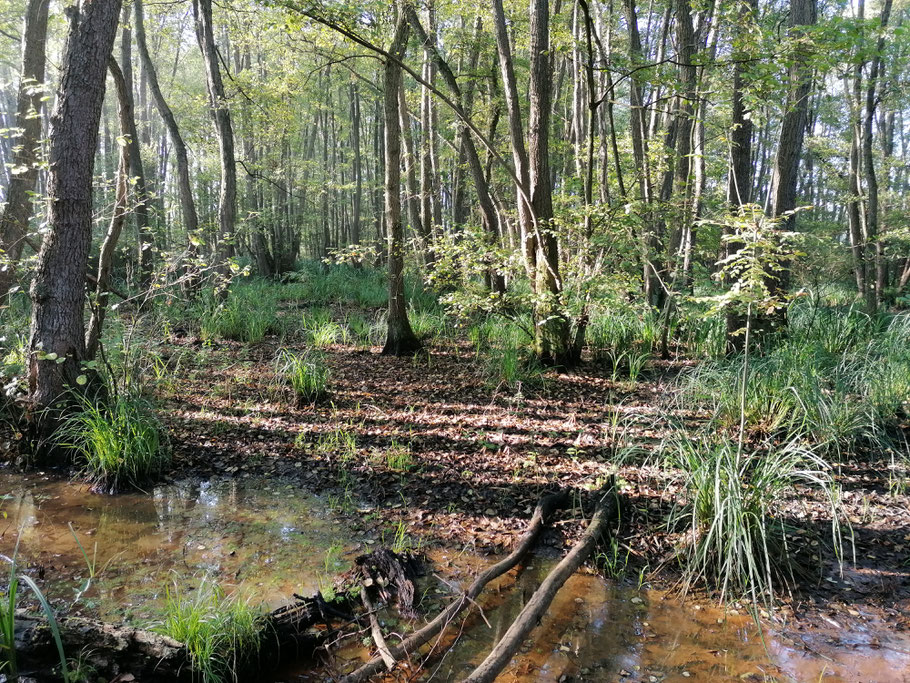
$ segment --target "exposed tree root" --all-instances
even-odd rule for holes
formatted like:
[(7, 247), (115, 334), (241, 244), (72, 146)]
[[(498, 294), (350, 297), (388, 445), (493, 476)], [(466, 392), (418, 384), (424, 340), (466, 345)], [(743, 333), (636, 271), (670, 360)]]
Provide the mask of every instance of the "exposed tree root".
[(569, 553), (548, 575), (526, 604), (502, 638), (482, 663), (465, 679), (463, 683), (492, 683), (512, 658), (530, 632), (536, 627), (557, 593), (573, 573), (586, 561), (601, 538), (608, 531), (617, 509), (617, 500), (615, 490), (611, 485), (602, 495), (590, 524), (578, 542)]
[[(400, 645), (390, 648), (390, 654), (396, 662), (405, 661), (422, 646), (441, 633), (454, 619), (459, 613), (472, 604), (488, 583), (507, 572), (522, 560), (534, 545), (547, 522), (556, 510), (566, 507), (571, 499), (566, 491), (543, 497), (536, 507), (527, 531), (516, 548), (504, 559), (490, 567), (478, 576), (465, 593), (458, 597), (430, 622), (407, 638)], [(376, 656), (353, 672), (342, 679), (342, 683), (360, 683), (381, 672), (385, 664), (381, 656)]]

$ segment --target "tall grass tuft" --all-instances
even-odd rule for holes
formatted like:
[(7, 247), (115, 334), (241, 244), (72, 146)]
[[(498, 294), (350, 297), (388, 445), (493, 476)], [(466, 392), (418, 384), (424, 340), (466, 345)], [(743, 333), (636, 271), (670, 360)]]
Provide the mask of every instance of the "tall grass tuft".
[(279, 294), (277, 285), (264, 281), (255, 280), (248, 283), (239, 284), (231, 288), (230, 293), (226, 301), (218, 303), (212, 301), (202, 315), (200, 329), (200, 334), (203, 339), (226, 339), (250, 343), (260, 342), (268, 334), (274, 334), (281, 331), (278, 309)]
[(165, 622), (156, 630), (184, 644), (189, 652), (193, 669), (203, 683), (224, 683), (230, 681), (236, 683), (241, 680), (240, 676), (254, 666), (258, 657), (265, 624), (265, 616), (248, 602), (234, 595), (226, 596), (219, 587), (205, 581), (192, 595), (181, 595), (175, 591), (168, 590)]
[(687, 528), (681, 555), (687, 583), (701, 581), (717, 589), (722, 600), (731, 594), (748, 597), (755, 603), (772, 603), (778, 587), (794, 585), (795, 578), (809, 572), (804, 556), (797, 557), (796, 548), (787, 541), (792, 531), (782, 515), (782, 500), (800, 486), (816, 491), (829, 509), (832, 521), (831, 542), (840, 560), (842, 547), (839, 494), (828, 463), (804, 446), (792, 441), (779, 446), (769, 440), (752, 452), (744, 452), (735, 440), (702, 438), (696, 441), (678, 436), (663, 448), (668, 464), (682, 471), (686, 498), (674, 510), (669, 520), (670, 528)]
[(325, 398), (328, 394), (328, 385), (331, 374), (322, 353), (312, 352), (301, 354), (297, 354), (288, 350), (281, 350), (276, 359), (276, 373), (286, 385), (291, 387), (300, 403), (315, 403)]
[(138, 487), (153, 479), (169, 463), (170, 455), (162, 427), (148, 402), (142, 398), (130, 395), (116, 394), (104, 401), (94, 402), (86, 397), (79, 397), (78, 410), (65, 417), (58, 433), (58, 444), (64, 447), (74, 449), (81, 461), (84, 474), (96, 488), (114, 492), (126, 487)]
[(836, 311), (822, 309), (818, 311), (797, 310), (793, 315), (790, 333), (762, 355), (750, 359), (745, 393), (741, 394), (745, 359), (741, 356), (706, 362), (680, 376), (678, 402), (684, 407), (698, 406), (712, 411), (714, 424), (724, 430), (739, 425), (741, 408), (747, 430), (754, 435), (774, 435), (784, 440), (803, 439), (817, 450), (838, 455), (866, 450), (881, 451), (888, 447), (899, 417), (910, 401), (910, 316), (900, 315), (885, 319), (872, 319), (852, 309)]

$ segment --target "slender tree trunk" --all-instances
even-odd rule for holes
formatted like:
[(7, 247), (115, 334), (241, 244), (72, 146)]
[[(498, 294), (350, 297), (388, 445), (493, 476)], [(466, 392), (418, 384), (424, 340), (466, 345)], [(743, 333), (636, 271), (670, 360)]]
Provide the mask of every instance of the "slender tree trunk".
[[(97, 352), (106, 315), (114, 253), (128, 212), (128, 204), (131, 168), (132, 144), (121, 143), (120, 149), (115, 201), (113, 214), (99, 254), (94, 300), (91, 304), (92, 313), (86, 334), (85, 360), (93, 360)], [(128, 83), (122, 71), (112, 56), (108, 66), (116, 89), (118, 104), (118, 115), (121, 137), (126, 138), (135, 132), (135, 124), (132, 93), (128, 88)]]
[(236, 221), (236, 167), (234, 151), (234, 138), (230, 110), (227, 103), (219, 63), (217, 48), (214, 39), (212, 15), (212, 0), (193, 0), (197, 39), (204, 61), (209, 98), (219, 146), (221, 173), (221, 178), (218, 211), (219, 233), (217, 237), (219, 266), (223, 272), (227, 272), (226, 261), (234, 256), (235, 225)]
[[(630, 96), (631, 134), (638, 186), (638, 196), (645, 214), (643, 223), (642, 246), (643, 280), (643, 293), (646, 301), (654, 303), (658, 298), (661, 287), (657, 270), (654, 263), (659, 249), (660, 237), (657, 224), (648, 210), (653, 200), (653, 189), (649, 170), (648, 130), (646, 124), (646, 114), (643, 103), (643, 85), (640, 71), (635, 71), (630, 80)], [(638, 26), (638, 17), (634, 0), (624, 0), (626, 18), (629, 29), (629, 56), (633, 66), (639, 66), (643, 61), (642, 47)]]
[(22, 253), (32, 211), (32, 198), (38, 175), (38, 165), (42, 122), (40, 115), (44, 90), (46, 44), (49, 0), (29, 0), (26, 10), (23, 32), (22, 67), (17, 99), (15, 127), (23, 132), (15, 140), (12, 162), (17, 171), (11, 175), (7, 190), (6, 205), (0, 217), (0, 278), (0, 303), (16, 282), (15, 269)]
[(405, 186), (409, 225), (422, 242), (424, 260), (428, 264), (432, 264), (432, 256), (428, 250), (429, 242), (429, 236), (427, 228), (422, 221), (420, 188), (417, 177), (417, 164), (410, 121), (403, 84), (399, 89), (399, 113), (401, 129), (400, 133), (403, 144), (406, 186)]
[[(137, 261), (140, 287), (147, 288), (151, 282), (153, 266), (154, 242), (149, 216), (151, 201), (141, 156), (140, 140), (135, 117), (136, 109), (131, 101), (129, 109), (131, 123), (125, 135), (130, 149), (129, 160), (130, 164), (129, 173), (133, 179), (136, 202), (134, 214), (136, 231)], [(126, 94), (133, 100), (132, 53), (132, 34), (129, 18), (129, 8), (125, 7), (122, 12), (121, 53), (122, 74), (124, 81)]]
[[(877, 105), (877, 88), (885, 42), (884, 32), (877, 41), (877, 51), (872, 60), (866, 94), (866, 107), (863, 128), (863, 162), (867, 193), (866, 210), (866, 228), (867, 278), (866, 309), (870, 315), (875, 314), (885, 286), (885, 263), (882, 242), (879, 235), (879, 213), (880, 209), (879, 186), (875, 168), (873, 149), (873, 134)], [(880, 26), (883, 31), (887, 27), (893, 0), (884, 0), (880, 17)], [(867, 263), (869, 253), (873, 254), (872, 264)], [(875, 276), (873, 282), (869, 282), (872, 278), (873, 264)]]
[[(748, 67), (744, 61), (738, 61), (734, 67), (731, 126), (730, 153), (727, 188), (727, 202), (732, 212), (751, 202), (752, 180), (752, 148), (753, 126), (752, 117), (748, 115), (745, 98), (748, 82)], [(744, 335), (740, 333), (745, 325), (744, 317), (737, 312), (730, 311), (726, 316), (726, 348), (728, 352), (735, 353), (741, 351), (743, 347)], [(753, 22), (758, 9), (757, 0), (749, 0), (748, 4), (740, 5), (739, 22)], [(727, 240), (722, 246), (722, 256), (727, 257), (739, 251), (741, 243)], [(725, 228), (725, 234), (731, 234), (731, 228)]]
[(359, 91), (353, 80), (350, 85), (352, 168), (354, 184), (354, 193), (352, 199), (352, 215), (351, 238), (352, 243), (358, 246), (361, 242), (362, 172), (361, 147), (361, 120)]
[(406, 50), (409, 27), (404, 8), (400, 7), (394, 36), (389, 52), (393, 59), (386, 59), (384, 66), (385, 181), (385, 204), (386, 228), (388, 235), (388, 260), (389, 292), (387, 336), (383, 354), (396, 356), (411, 355), (420, 349), (420, 343), (409, 324), (404, 287), (404, 238), (401, 214), (401, 132), (400, 128), (399, 93), (402, 82), (402, 70), (399, 61), (403, 58)]
[[(528, 153), (526, 149), (520, 102), (502, 0), (493, 0), (492, 4), (498, 53), (509, 121), (509, 131), (515, 172), (521, 185), (516, 188), (522, 248), (526, 269), (532, 286), (536, 286), (537, 254), (538, 250), (537, 235), (532, 209), (527, 200), (531, 195), (531, 189)], [(545, 116), (549, 117), (549, 108)]]
[[(463, 122), (460, 128), (460, 150), (464, 151), (473, 179), (484, 228), (494, 241), (499, 241), (499, 219), (491, 194), (487, 177), (468, 126)], [(469, 119), (469, 114), (465, 106), (465, 98), (450, 67), (439, 52), (434, 36), (428, 35), (420, 23), (419, 18), (413, 8), (408, 8), (408, 21), (430, 55), (440, 75), (453, 95), (458, 114), (464, 119)], [(505, 281), (501, 273), (495, 272), (489, 276), (493, 290), (499, 293), (505, 292)]]
[[(107, 64), (112, 52), (121, 6), (120, 0), (95, 0), (68, 8), (69, 28), (56, 104), (51, 118), (48, 191), (50, 228), (43, 241), (30, 294), (33, 302), (28, 358), (29, 418), (33, 439), (40, 439), (53, 430), (56, 420), (48, 410), (60, 400), (68, 387), (77, 388), (85, 352), (84, 304), (85, 300), (85, 276), (91, 239), (92, 215), (92, 179), (99, 124), (104, 97)], [(46, 459), (51, 452), (37, 443), (38, 461)]]
[(565, 366), (572, 365), (574, 361), (569, 334), (569, 326), (562, 307), (561, 295), (562, 287), (559, 271), (559, 247), (553, 219), (552, 191), (549, 152), (550, 119), (553, 75), (549, 35), (549, 0), (531, 0), (529, 114), (529, 171), (532, 211), (538, 238), (535, 341), (536, 353), (543, 363)]
[(164, 97), (159, 85), (156, 71), (147, 46), (144, 23), (143, 0), (133, 0), (135, 13), (135, 22), (136, 42), (142, 64), (143, 62), (149, 88), (159, 114), (165, 125), (173, 147), (177, 171), (177, 186), (183, 224), (187, 237), (187, 243), (191, 257), (195, 256), (194, 236), (198, 230), (198, 216), (193, 196), (186, 144), (183, 139), (173, 113)]

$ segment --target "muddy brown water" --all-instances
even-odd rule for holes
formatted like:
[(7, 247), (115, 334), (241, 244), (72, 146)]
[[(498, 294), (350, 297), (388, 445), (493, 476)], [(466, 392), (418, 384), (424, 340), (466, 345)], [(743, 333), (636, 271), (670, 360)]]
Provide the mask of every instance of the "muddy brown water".
[[(0, 552), (10, 555), (18, 543), (19, 558), (57, 604), (108, 620), (125, 620), (145, 626), (161, 618), (168, 590), (192, 590), (206, 577), (272, 608), (283, 603), (294, 593), (310, 594), (370, 544), (331, 512), (326, 499), (308, 494), (292, 483), (266, 479), (180, 481), (144, 492), (100, 497), (81, 485), (45, 476), (0, 472)], [(594, 575), (578, 573), (563, 587), (531, 641), (513, 661), (500, 681), (776, 681), (910, 682), (910, 634), (893, 632), (870, 616), (821, 628), (795, 624), (767, 624), (760, 631), (749, 616), (686, 602), (658, 590), (616, 584)], [(456, 681), (468, 674), (506, 629), (556, 559), (535, 557), (528, 566), (506, 576), (480, 600), (484, 615), (476, 613), (441, 646), (422, 680)], [(431, 602), (471, 582), (474, 572), (494, 560), (438, 549), (430, 554), (437, 573), (447, 577), (448, 586), (431, 577), (424, 593)], [(279, 680), (326, 680), (332, 673), (352, 669), (369, 654), (362, 645), (353, 642), (339, 653), (332, 672), (308, 665), (283, 672)], [(96, 575), (89, 590), (76, 598), (89, 572), (69, 527), (70, 523), (90, 557), (95, 557)], [(393, 633), (400, 625), (388, 623)]]

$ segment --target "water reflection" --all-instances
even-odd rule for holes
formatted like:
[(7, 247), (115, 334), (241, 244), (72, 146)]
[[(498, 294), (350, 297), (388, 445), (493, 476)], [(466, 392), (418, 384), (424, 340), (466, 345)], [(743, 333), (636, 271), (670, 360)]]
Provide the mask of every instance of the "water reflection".
[(151, 619), (159, 615), (165, 588), (170, 585), (193, 586), (206, 574), (215, 578), (228, 590), (241, 587), (256, 600), (277, 606), (293, 592), (309, 593), (317, 589), (327, 550), (334, 544), (351, 547), (350, 534), (327, 510), (324, 502), (288, 484), (262, 480), (231, 480), (187, 481), (156, 487), (149, 494), (133, 493), (111, 497), (94, 495), (78, 484), (45, 477), (0, 473), (0, 493), (6, 494), (1, 506), (6, 518), (0, 527), (0, 552), (12, 554), (18, 538), (20, 559), (42, 576), (51, 598), (69, 600), (88, 570), (69, 528), (71, 522), (90, 557), (97, 551), (97, 567), (104, 571), (79, 606), (107, 619)]

